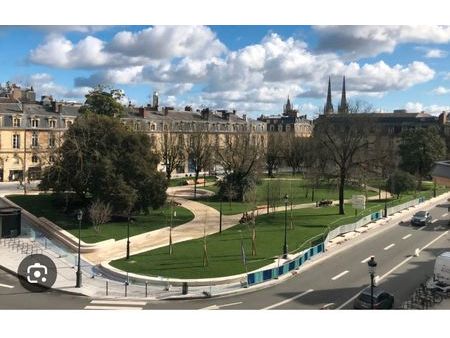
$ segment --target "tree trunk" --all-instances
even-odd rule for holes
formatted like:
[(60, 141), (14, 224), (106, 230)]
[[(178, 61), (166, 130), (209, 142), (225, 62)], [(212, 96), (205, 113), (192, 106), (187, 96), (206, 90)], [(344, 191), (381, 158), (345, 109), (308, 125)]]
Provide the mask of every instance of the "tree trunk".
[(197, 182), (199, 175), (199, 170), (196, 170), (195, 173), (194, 188), (194, 200), (196, 199), (197, 189)]
[(344, 209), (344, 196), (345, 178), (346, 178), (345, 171), (341, 169), (339, 181), (339, 213), (340, 215), (344, 215), (345, 214)]

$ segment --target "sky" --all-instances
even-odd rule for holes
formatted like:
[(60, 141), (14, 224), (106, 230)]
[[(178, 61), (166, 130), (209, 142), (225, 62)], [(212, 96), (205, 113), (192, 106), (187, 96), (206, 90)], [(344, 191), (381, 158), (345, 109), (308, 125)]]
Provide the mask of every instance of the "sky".
[(196, 108), (233, 109), (253, 116), (279, 114), (288, 96), (300, 112), (314, 118), (323, 109), (329, 75), (332, 83), (334, 109), (339, 105), (342, 77), (346, 77), (347, 97), (351, 100), (363, 100), (371, 104), (375, 110), (389, 112), (395, 109), (406, 109), (411, 112), (424, 111), (437, 115), (443, 110), (450, 110), (450, 71), (449, 60), (450, 26), (264, 26), (231, 26), (1, 26), (0, 31), (0, 83), (8, 81), (26, 86), (33, 86), (38, 95), (52, 95), (58, 99), (83, 101), (86, 93), (99, 83), (123, 90), (128, 100), (137, 105), (148, 104), (153, 90), (160, 92), (160, 105), (183, 108), (186, 104)]

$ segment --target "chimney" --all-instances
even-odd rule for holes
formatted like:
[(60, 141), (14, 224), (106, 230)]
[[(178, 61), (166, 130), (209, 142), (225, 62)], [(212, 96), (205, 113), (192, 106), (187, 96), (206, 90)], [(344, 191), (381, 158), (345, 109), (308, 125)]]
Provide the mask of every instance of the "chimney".
[(439, 116), (439, 123), (443, 125), (447, 123), (447, 114), (444, 110)]
[(246, 121), (247, 121), (247, 115), (245, 114), (243, 114), (243, 120)]
[(145, 118), (149, 117), (149, 112), (150, 114), (149, 110), (144, 107), (139, 107), (139, 116), (143, 118)]
[(164, 107), (164, 116), (167, 116), (169, 112), (169, 108), (171, 107)]
[(209, 120), (210, 112), (209, 108), (206, 108), (202, 110), (201, 113), (201, 118), (204, 120)]

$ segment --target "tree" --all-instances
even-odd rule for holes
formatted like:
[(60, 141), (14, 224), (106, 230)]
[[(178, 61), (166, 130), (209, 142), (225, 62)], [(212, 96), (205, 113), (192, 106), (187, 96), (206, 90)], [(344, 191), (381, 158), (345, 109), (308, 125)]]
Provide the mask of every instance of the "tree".
[(258, 176), (261, 171), (264, 159), (262, 143), (258, 137), (249, 133), (243, 133), (231, 136), (227, 134), (222, 144), (220, 144), (216, 150), (217, 157), (220, 165), (224, 168), (225, 176), (219, 186), (219, 195), (224, 196), (225, 189), (230, 189), (236, 192), (234, 199), (243, 201), (246, 193), (254, 188), (256, 184)]
[(415, 189), (415, 180), (413, 176), (407, 172), (399, 170), (397, 170), (391, 174), (388, 179), (386, 183), (386, 187), (390, 193), (397, 195), (397, 199), (399, 198), (401, 193)]
[(400, 165), (401, 168), (418, 178), (418, 188), (420, 191), (422, 181), (429, 173), (435, 161), (443, 159), (446, 153), (446, 149), (445, 142), (439, 134), (438, 128), (433, 127), (426, 128), (414, 129), (404, 131), (401, 136), (401, 142), (399, 146), (399, 154), (401, 158)]
[(280, 135), (271, 133), (268, 137), (265, 155), (266, 167), (269, 177), (273, 177), (273, 170), (277, 170), (282, 161), (283, 154), (282, 143), (282, 139)]
[(85, 105), (81, 107), (79, 111), (82, 114), (93, 113), (101, 115), (106, 115), (112, 117), (120, 116), (124, 114), (124, 106), (120, 102), (124, 95), (122, 91), (117, 89), (111, 89), (107, 90), (107, 88), (103, 86), (99, 85), (88, 93), (85, 97), (86, 97)]
[(289, 135), (285, 140), (284, 144), (281, 148), (283, 155), (285, 161), (288, 166), (292, 168), (292, 174), (295, 175), (303, 165), (306, 159), (308, 147), (309, 140), (306, 138), (297, 137), (293, 135)]
[(100, 225), (107, 223), (111, 218), (112, 209), (110, 203), (105, 203), (99, 200), (95, 200), (91, 205), (88, 210), (89, 216), (94, 227), (94, 231), (100, 232)]
[(211, 162), (213, 147), (209, 139), (209, 136), (206, 132), (200, 131), (194, 133), (190, 136), (189, 145), (187, 150), (189, 158), (192, 164), (195, 173), (194, 190), (194, 199), (196, 198), (197, 188), (197, 181), (199, 177), (200, 171), (204, 170), (208, 167)]
[(370, 122), (364, 114), (356, 114), (362, 105), (358, 103), (351, 107), (349, 114), (338, 114), (327, 116), (323, 116), (316, 121), (313, 135), (315, 143), (318, 146), (325, 152), (326, 157), (334, 168), (333, 173), (338, 180), (339, 198), (339, 214), (344, 214), (344, 194), (345, 184), (348, 179), (350, 174), (350, 170), (370, 160), (366, 156), (370, 145), (374, 142), (369, 140)]
[(152, 150), (149, 137), (144, 134), (140, 134), (130, 131), (117, 119), (108, 116), (89, 113), (79, 117), (66, 133), (63, 144), (58, 148), (55, 163), (43, 171), (43, 179), (40, 186), (43, 190), (52, 190), (56, 192), (73, 191), (86, 203), (88, 198), (97, 199), (104, 202), (109, 201), (115, 212), (127, 212), (133, 209), (148, 211), (149, 207), (158, 208), (165, 202), (167, 183), (163, 174), (157, 172), (158, 155)]
[(184, 142), (183, 135), (178, 134), (169, 132), (164, 132), (161, 138), (161, 155), (163, 162), (165, 165), (166, 176), (167, 180), (170, 180), (173, 171), (185, 162), (185, 146)]

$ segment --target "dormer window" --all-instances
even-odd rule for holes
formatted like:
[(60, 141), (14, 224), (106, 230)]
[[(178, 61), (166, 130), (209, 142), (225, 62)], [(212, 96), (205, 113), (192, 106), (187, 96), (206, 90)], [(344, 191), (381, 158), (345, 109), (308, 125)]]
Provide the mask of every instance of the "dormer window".
[(49, 120), (49, 128), (56, 128), (56, 120)]
[(36, 128), (39, 127), (39, 120), (37, 119), (32, 119), (31, 122), (31, 126), (32, 128)]
[(66, 127), (67, 128), (69, 128), (72, 124), (73, 122), (71, 120), (67, 120), (65, 121)]
[(20, 127), (21, 123), (21, 119), (17, 117), (14, 117), (13, 120), (13, 127)]

